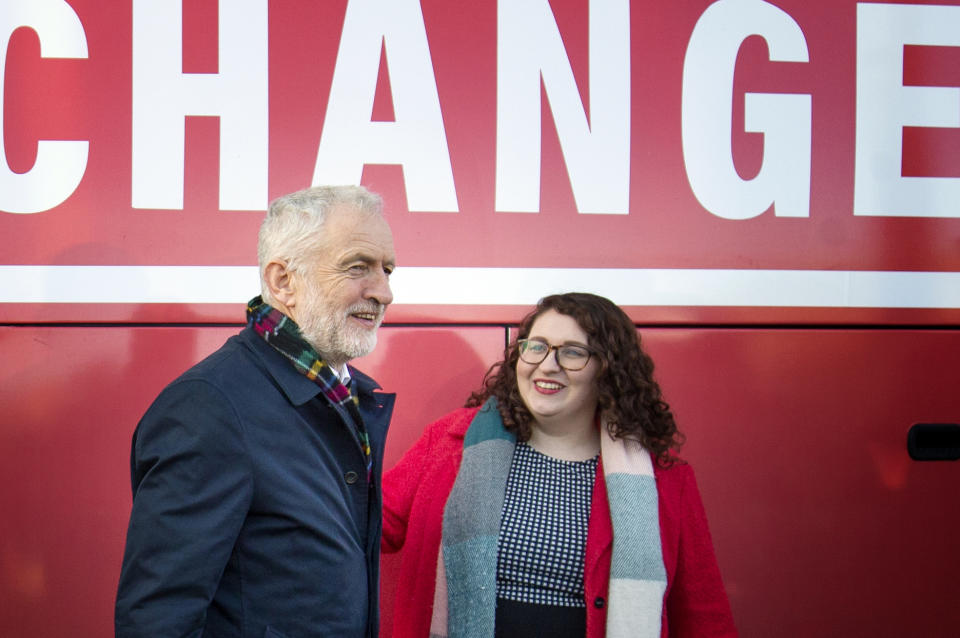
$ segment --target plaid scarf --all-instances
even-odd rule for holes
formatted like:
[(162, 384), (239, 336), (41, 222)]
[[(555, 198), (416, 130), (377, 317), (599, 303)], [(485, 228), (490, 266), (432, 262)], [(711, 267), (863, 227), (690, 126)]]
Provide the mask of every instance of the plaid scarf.
[(296, 369), (320, 387), (323, 393), (334, 405), (338, 405), (347, 410), (354, 422), (361, 447), (365, 455), (368, 484), (371, 478), (372, 468), (372, 457), (368, 434), (358, 407), (359, 399), (343, 384), (338, 376), (302, 336), (296, 323), (281, 312), (263, 301), (261, 296), (256, 296), (247, 305), (247, 325), (251, 327), (269, 344), (293, 363)]
[[(516, 437), (503, 427), (495, 399), (491, 397), (476, 414), (465, 436), (461, 464), (444, 511), (430, 634), (431, 638), (491, 638), (495, 627), (497, 545), (506, 483), (512, 461)], [(601, 435), (601, 456), (613, 531), (613, 538), (605, 634), (607, 638), (656, 638), (660, 636), (666, 578), (659, 528), (659, 503), (651, 456), (643, 447), (622, 439), (614, 439), (604, 430)]]

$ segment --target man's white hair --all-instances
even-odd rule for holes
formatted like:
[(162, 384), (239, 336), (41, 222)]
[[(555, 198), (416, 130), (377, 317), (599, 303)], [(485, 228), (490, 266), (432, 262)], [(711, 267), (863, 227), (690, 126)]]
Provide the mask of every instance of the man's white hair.
[(342, 186), (318, 186), (305, 189), (279, 197), (270, 203), (266, 216), (260, 228), (258, 243), (258, 257), (262, 299), (271, 304), (273, 300), (264, 277), (266, 265), (275, 260), (284, 262), (289, 270), (299, 271), (308, 259), (311, 251), (321, 237), (327, 214), (334, 208), (341, 205), (357, 214), (373, 214), (382, 215), (382, 198), (361, 186), (346, 185)]

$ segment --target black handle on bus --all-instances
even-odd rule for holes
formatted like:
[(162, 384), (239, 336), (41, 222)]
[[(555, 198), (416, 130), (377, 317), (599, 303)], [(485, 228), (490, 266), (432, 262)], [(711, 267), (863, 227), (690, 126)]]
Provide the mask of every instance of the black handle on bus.
[(907, 447), (910, 457), (917, 461), (947, 461), (960, 459), (960, 424), (940, 423), (917, 423), (910, 428), (907, 438)]

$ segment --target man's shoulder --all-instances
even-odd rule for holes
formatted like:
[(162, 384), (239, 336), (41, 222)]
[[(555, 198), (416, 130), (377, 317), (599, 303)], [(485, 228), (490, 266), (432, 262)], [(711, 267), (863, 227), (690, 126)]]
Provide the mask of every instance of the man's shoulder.
[(275, 357), (271, 346), (261, 339), (247, 327), (228, 339), (216, 350), (192, 366), (167, 384), (152, 401), (139, 421), (138, 430), (150, 430), (174, 420), (182, 420), (196, 424), (216, 422), (229, 423), (261, 423), (265, 414), (275, 414), (277, 410), (287, 408), (291, 403), (278, 376), (282, 377), (286, 367), (295, 380), (307, 380), (279, 355)]
[[(246, 395), (256, 394), (263, 388), (273, 384), (265, 353), (259, 351), (257, 342), (249, 337), (248, 329), (244, 329), (226, 340), (219, 348), (196, 363), (170, 382), (161, 393), (161, 396), (173, 394), (192, 393), (198, 384), (214, 389), (223, 396)], [(262, 341), (262, 345), (269, 349), (269, 345)]]
[(689, 463), (676, 456), (672, 456), (670, 463), (664, 465), (654, 462), (654, 473), (657, 483), (658, 490), (663, 498), (681, 498), (685, 491), (691, 488), (696, 490), (696, 481), (693, 469)]
[(212, 382), (242, 374), (249, 368), (259, 368), (256, 364), (256, 358), (248, 340), (244, 338), (246, 329), (226, 340), (219, 348), (196, 363), (175, 379), (173, 383), (192, 380), (204, 380)]

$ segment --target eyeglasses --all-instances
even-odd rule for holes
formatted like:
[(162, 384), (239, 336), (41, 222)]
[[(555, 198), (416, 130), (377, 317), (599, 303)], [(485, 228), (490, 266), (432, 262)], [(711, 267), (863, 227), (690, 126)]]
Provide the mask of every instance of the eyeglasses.
[(577, 371), (583, 369), (589, 362), (592, 352), (584, 346), (568, 344), (552, 345), (538, 339), (520, 339), (518, 342), (520, 359), (526, 363), (534, 365), (542, 363), (548, 356), (550, 352), (554, 351), (557, 364), (562, 368), (569, 371)]

